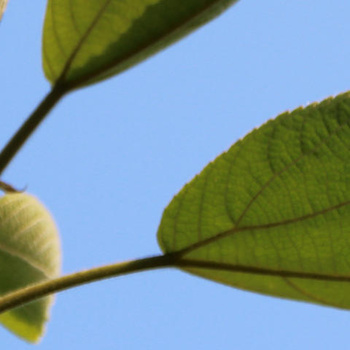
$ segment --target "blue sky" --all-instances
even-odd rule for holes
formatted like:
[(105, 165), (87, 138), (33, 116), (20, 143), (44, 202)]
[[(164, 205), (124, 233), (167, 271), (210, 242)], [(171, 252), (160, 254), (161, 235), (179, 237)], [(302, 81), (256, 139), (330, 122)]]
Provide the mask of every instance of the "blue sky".
[[(155, 236), (163, 209), (175, 194), (210, 161), (251, 130), (282, 112), (348, 90), (350, 84), (349, 59), (350, 3), (344, 0), (325, 1), (242, 0), (222, 16), (175, 45), (119, 76), (94, 86), (72, 93), (59, 104), (6, 171), (3, 179), (20, 188), (25, 186), (45, 203), (56, 218), (61, 234), (63, 253), (63, 272), (68, 273), (107, 263), (142, 257), (160, 253)], [(267, 297), (227, 287), (173, 270), (163, 270), (137, 274), (82, 287), (58, 294), (46, 335), (37, 349), (202, 349), (314, 349), (345, 348), (348, 343), (349, 314), (345, 311)], [(0, 28), (0, 100), (1, 112), (0, 144), (4, 144), (50, 89), (41, 69), (41, 33), (46, 1), (10, 1)], [(1, 348), (19, 350), (33, 348), (0, 328)]]

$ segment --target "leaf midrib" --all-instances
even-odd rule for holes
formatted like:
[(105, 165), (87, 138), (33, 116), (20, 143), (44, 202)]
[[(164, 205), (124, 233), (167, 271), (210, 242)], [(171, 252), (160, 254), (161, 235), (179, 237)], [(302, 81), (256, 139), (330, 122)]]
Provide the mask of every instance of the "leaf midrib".
[(92, 21), (90, 25), (77, 43), (76, 47), (75, 48), (72, 52), (68, 59), (60, 76), (57, 81), (57, 85), (60, 81), (64, 81), (66, 75), (70, 68), (70, 67), (81, 48), (89, 36), (92, 31), (95, 27), (104, 13), (104, 12), (109, 5), (112, 0), (106, 0), (105, 4), (103, 5)]
[[(172, 35), (203, 14), (207, 12), (210, 8), (214, 8), (221, 0), (217, 0), (205, 7), (195, 15), (182, 22), (177, 26), (174, 27), (169, 31), (153, 40), (138, 48), (137, 50), (133, 51), (128, 55), (104, 65), (99, 69), (95, 70), (93, 74), (88, 74), (76, 80), (72, 83), (68, 84), (65, 81), (66, 76), (75, 58), (84, 44), (95, 27), (112, 0), (107, 0), (91, 23), (86, 31), (78, 42), (76, 47), (67, 61), (63, 69), (61, 74), (57, 79), (55, 85), (64, 84), (66, 83), (67, 90), (74, 89), (102, 76), (104, 72), (108, 72), (114, 67), (123, 63), (134, 57), (138, 56), (141, 52), (145, 51), (157, 43), (161, 42), (166, 38)], [(229, 2), (233, 4), (239, 0), (232, 0), (233, 1)]]
[(247, 266), (238, 264), (234, 264), (211, 261), (196, 259), (188, 259), (179, 257), (176, 263), (176, 267), (177, 267), (189, 270), (194, 269), (204, 269), (224, 271), (239, 273), (253, 274), (256, 275), (276, 277), (291, 278), (306, 279), (322, 281), (343, 282), (350, 283), (350, 275), (330, 274), (326, 274), (311, 272), (302, 272), (289, 270), (264, 268), (252, 266)]
[(9, 255), (21, 261), (26, 263), (33, 268), (42, 273), (44, 277), (48, 279), (54, 277), (44, 269), (41, 265), (37, 263), (32, 259), (24, 254), (20, 253), (17, 249), (12, 249), (9, 247), (0, 243), (0, 253), (4, 253)]

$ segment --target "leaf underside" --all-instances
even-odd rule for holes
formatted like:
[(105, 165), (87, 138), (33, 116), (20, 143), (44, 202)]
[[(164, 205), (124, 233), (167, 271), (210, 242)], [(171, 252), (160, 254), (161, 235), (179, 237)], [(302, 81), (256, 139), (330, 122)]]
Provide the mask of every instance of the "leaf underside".
[[(4, 295), (8, 293), (35, 283), (59, 276), (60, 272), (60, 245), (56, 227), (49, 213), (33, 196), (21, 193), (7, 194), (0, 198), (0, 294)], [(30, 342), (37, 342), (43, 334), (53, 296), (51, 296), (4, 313), (0, 315), (0, 322), (12, 332)]]
[(165, 253), (177, 252), (181, 258), (179, 265), (187, 272), (239, 288), (269, 295), (350, 309), (350, 93), (345, 94), (283, 114), (250, 133), (211, 163), (176, 195), (164, 212), (158, 232), (159, 244)]
[(60, 83), (70, 89), (90, 84), (121, 72), (146, 58), (187, 34), (219, 14), (237, 0), (188, 0), (184, 1), (172, 0), (100, 0), (96, 1), (74, 0), (48, 0), (43, 36), (43, 63), (45, 75), (51, 83), (56, 84)]

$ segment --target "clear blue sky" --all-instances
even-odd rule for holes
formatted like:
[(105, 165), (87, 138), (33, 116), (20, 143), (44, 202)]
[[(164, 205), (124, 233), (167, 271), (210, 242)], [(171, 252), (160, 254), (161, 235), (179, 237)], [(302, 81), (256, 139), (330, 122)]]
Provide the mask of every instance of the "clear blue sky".
[[(63, 251), (63, 272), (67, 273), (107, 263), (142, 257), (159, 253), (155, 236), (162, 212), (174, 194), (209, 162), (252, 129), (285, 111), (350, 89), (349, 1), (303, 0), (242, 0), (223, 15), (187, 38), (118, 77), (74, 93), (63, 100), (22, 151), (4, 174), (4, 179), (18, 187), (28, 186), (28, 191), (39, 197), (53, 213), (60, 229)], [(173, 270), (164, 270), (143, 273), (110, 280), (61, 293), (57, 296), (46, 336), (37, 349), (125, 349), (129, 350), (186, 349), (345, 349), (349, 341), (349, 312), (267, 297), (227, 287)], [(4, 144), (41, 99), (50, 90), (41, 70), (41, 31), (45, 8), (45, 0), (25, 1), (10, 0), (7, 11), (0, 26), (0, 145)], [(19, 350), (33, 348), (0, 328), (1, 349)]]

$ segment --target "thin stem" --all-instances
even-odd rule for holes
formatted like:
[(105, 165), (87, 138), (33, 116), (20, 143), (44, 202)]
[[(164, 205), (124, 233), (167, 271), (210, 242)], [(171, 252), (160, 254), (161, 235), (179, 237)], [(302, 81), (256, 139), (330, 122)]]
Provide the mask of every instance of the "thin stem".
[(44, 99), (36, 109), (28, 118), (20, 128), (14, 135), (3, 149), (0, 155), (0, 176), (5, 169), (20, 149), (28, 139), (33, 133), (39, 125), (45, 118), (51, 110), (67, 91), (63, 86), (56, 85), (51, 91)]
[(54, 293), (73, 288), (82, 285), (105, 279), (133, 273), (147, 270), (171, 267), (186, 269), (204, 269), (226, 271), (236, 273), (243, 273), (255, 275), (303, 279), (311, 280), (350, 283), (350, 276), (320, 274), (318, 273), (281, 270), (277, 270), (224, 263), (218, 263), (210, 261), (204, 261), (189, 259), (183, 259), (180, 254), (175, 252), (167, 254), (130, 261), (108, 265), (79, 272), (43, 282), (12, 292), (0, 298), (0, 314), (10, 310)]
[(4, 312), (22, 305), (26, 303), (31, 302), (48, 295), (54, 293), (89, 283), (105, 279), (122, 275), (134, 273), (139, 271), (162, 268), (171, 267), (175, 266), (177, 258), (171, 254), (167, 254), (165, 255), (155, 256), (136, 260), (113, 264), (75, 273), (33, 285), (8, 294), (0, 298), (0, 313)]

